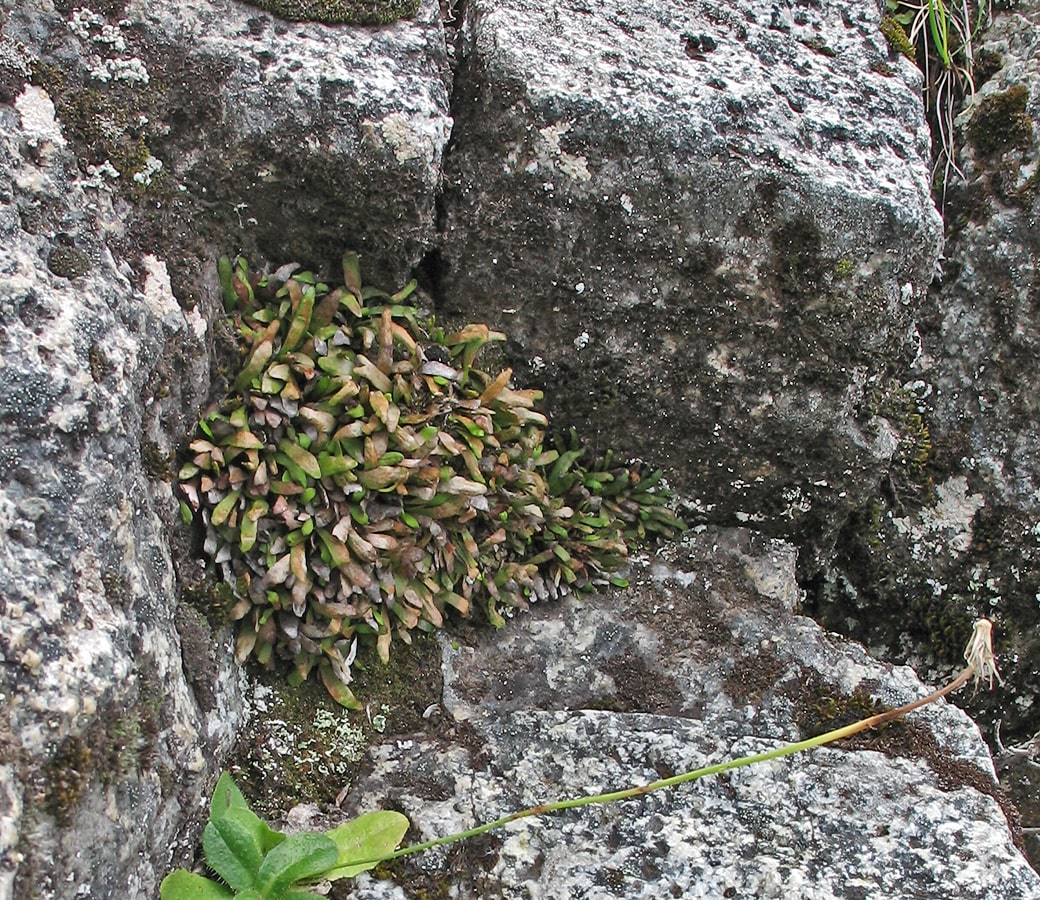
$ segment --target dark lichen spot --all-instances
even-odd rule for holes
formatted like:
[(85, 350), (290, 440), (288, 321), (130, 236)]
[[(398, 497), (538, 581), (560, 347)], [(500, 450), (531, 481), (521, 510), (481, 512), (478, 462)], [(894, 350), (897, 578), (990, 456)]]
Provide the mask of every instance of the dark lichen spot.
[(215, 688), (218, 682), (218, 672), (215, 656), (216, 643), (212, 630), (201, 611), (182, 603), (175, 610), (175, 626), (180, 637), (182, 667), (201, 709), (207, 712), (217, 707)]
[(112, 371), (112, 367), (105, 358), (104, 354), (97, 343), (93, 343), (90, 347), (88, 353), (88, 359), (91, 375), (94, 382), (100, 384)]
[(800, 41), (804, 46), (813, 51), (829, 58), (835, 58), (837, 54), (835, 50), (827, 45), (821, 38), (807, 38)]
[(769, 648), (754, 654), (745, 654), (736, 659), (731, 670), (724, 679), (723, 686), (724, 692), (736, 703), (759, 705), (765, 691), (775, 688), (792, 666), (780, 658), (775, 649)]
[(1028, 87), (1017, 85), (1004, 92), (991, 95), (981, 101), (968, 126), (968, 137), (973, 148), (982, 156), (990, 156), (1013, 149), (1027, 149), (1033, 140), (1033, 123), (1026, 110), (1029, 97)]
[(80, 277), (90, 272), (92, 265), (88, 256), (74, 247), (66, 246), (59, 246), (52, 249), (47, 264), (50, 271), (57, 276), (69, 279)]
[(823, 276), (824, 268), (820, 255), (822, 242), (819, 230), (809, 220), (797, 219), (785, 223), (774, 233), (772, 241), (774, 254), (775, 275), (778, 289), (782, 295), (797, 295), (817, 288)]
[(977, 88), (991, 78), (1003, 67), (1004, 61), (1001, 54), (987, 48), (983, 48), (975, 53), (973, 75)]
[(54, 755), (43, 769), (44, 786), (44, 810), (54, 816), (60, 824), (66, 824), (85, 793), (92, 768), (92, 750), (82, 738), (74, 735), (67, 738), (63, 741)]
[(157, 479), (164, 480), (170, 477), (175, 459), (174, 452), (164, 453), (161, 448), (156, 442), (146, 439), (141, 441), (141, 455), (143, 468), (150, 477)]
[(419, 8), (421, 0), (246, 0), (252, 5), (285, 19), (296, 21), (313, 21), (328, 24), (345, 24), (369, 26), (387, 25), (401, 19), (414, 17)]

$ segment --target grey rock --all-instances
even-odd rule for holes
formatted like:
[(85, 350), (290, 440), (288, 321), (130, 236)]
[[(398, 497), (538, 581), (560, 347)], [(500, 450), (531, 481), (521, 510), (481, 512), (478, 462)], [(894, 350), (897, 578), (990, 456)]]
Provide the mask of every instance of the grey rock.
[(940, 247), (941, 225), (930, 196), (929, 155), (917, 69), (888, 51), (875, 2), (801, 4), (669, 2), (643, 4), (474, 0), (466, 5), (454, 110), (457, 121), (448, 163), (438, 300), (449, 315), (486, 320), (512, 337), (507, 357), (524, 379), (546, 386), (552, 409), (594, 443), (612, 444), (664, 466), (704, 521), (747, 523), (825, 549), (841, 521), (887, 469), (898, 437), (870, 411), (870, 399), (893, 367), (909, 365), (917, 349), (913, 318)]
[[(706, 531), (676, 550), (635, 563), (631, 588), (537, 607), (496, 634), (476, 631), (444, 642), (444, 721), (436, 733), (391, 741), (370, 751), (371, 769), (344, 804), (352, 811), (392, 807), (408, 814), (420, 840), (444, 836), (547, 800), (618, 790), (800, 739), (813, 724), (825, 731), (828, 705), (873, 699), (896, 705), (926, 692), (910, 670), (877, 664), (861, 648), (826, 633), (811, 621), (791, 614), (783, 599), (761, 593), (750, 572), (756, 568), (794, 575), (788, 546), (739, 531)], [(461, 897), (683, 897), (983, 898), (1040, 898), (1040, 879), (1015, 848), (995, 793), (993, 766), (977, 728), (954, 706), (940, 703), (914, 714), (908, 723), (855, 743), (823, 748), (627, 801), (523, 820), (470, 843), (430, 850), (399, 874), (401, 886), (360, 877), (350, 897), (407, 897), (427, 879)]]
[(140, 252), (179, 250), (188, 259), (199, 253), (199, 242), (219, 253), (245, 253), (252, 261), (297, 262), (334, 271), (345, 248), (362, 252), (369, 275), (386, 284), (397, 284), (420, 259), (433, 237), (441, 157), (452, 124), (448, 112), (449, 70), (437, 4), (428, 2), (414, 21), (375, 30), (286, 21), (233, 0), (168, 0), (77, 6), (63, 13), (30, 0), (14, 4), (4, 28), (6, 38), (36, 59), (36, 81), (51, 93), (68, 139), (77, 145), (80, 161), (134, 202), (139, 233), (127, 239)]
[(163, 874), (194, 853), (204, 793), (249, 713), (226, 631), (216, 632), (178, 598), (207, 591), (203, 565), (179, 519), (172, 487), (174, 458), (206, 402), (221, 394), (238, 351), (221, 314), (213, 261), (221, 252), (331, 267), (349, 246), (363, 251), (367, 272), (395, 283), (417, 261), (432, 238), (440, 159), (448, 133), (446, 53), (435, 3), (414, 23), (372, 31), (287, 23), (231, 0), (65, 4), (8, 2), (0, 16), (0, 234), (0, 532), (0, 897), (154, 897)]
[[(967, 705), (995, 746), (1027, 743), (1037, 732), (1040, 719), (1040, 471), (1040, 383), (1036, 363), (1040, 350), (1040, 178), (1040, 4), (1020, 1), (999, 12), (978, 46), (978, 92), (957, 116), (958, 163), (964, 175), (951, 177), (946, 202), (948, 237), (940, 282), (933, 287), (918, 319), (922, 353), (902, 380), (903, 416), (919, 415), (928, 442), (926, 467), (914, 473), (895, 471), (873, 508), (850, 522), (835, 559), (816, 587), (816, 611), (829, 626), (859, 638), (882, 655), (935, 675), (958, 663), (959, 649), (951, 635), (980, 613), (995, 618), (1004, 665), (1005, 690), (976, 697)], [(1035, 790), (1026, 778), (1019, 800), (1032, 811), (1023, 824), (1036, 828)], [(1035, 834), (1027, 837), (1035, 864), (1040, 864), (1040, 843)]]
[[(100, 235), (120, 224), (112, 195), (82, 178), (45, 90), (25, 84), (11, 104), (0, 106), (0, 193), (6, 198), (0, 214), (0, 424), (4, 437), (0, 455), (0, 700), (0, 897), (149, 896), (167, 867), (184, 816), (192, 813), (243, 712), (235, 673), (227, 662), (215, 668), (222, 687), (209, 709), (201, 709), (185, 679), (173, 616), (176, 592), (166, 532), (177, 510), (169, 482), (147, 478), (142, 461), (142, 438), (150, 413), (142, 399), (154, 371), (177, 349), (193, 348), (198, 364), (192, 375), (205, 381), (205, 322), (180, 309), (157, 261), (138, 291), (120, 271)], [(45, 207), (60, 231), (25, 228), (25, 212)], [(90, 263), (60, 275), (52, 264), (56, 250), (67, 250)], [(198, 402), (197, 381), (171, 388), (176, 403)]]

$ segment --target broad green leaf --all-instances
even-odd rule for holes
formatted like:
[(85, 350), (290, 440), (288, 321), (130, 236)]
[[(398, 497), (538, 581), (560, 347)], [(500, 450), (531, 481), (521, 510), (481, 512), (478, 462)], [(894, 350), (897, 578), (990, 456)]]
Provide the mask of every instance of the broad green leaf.
[(250, 811), (235, 807), (227, 810), (221, 818), (211, 819), (204, 829), (202, 837), (203, 849), (208, 866), (236, 891), (242, 891), (256, 887), (257, 870), (265, 856), (258, 836), (248, 824), (239, 820), (238, 814)]
[(257, 874), (257, 888), (264, 897), (273, 898), (278, 897), (282, 891), (299, 881), (313, 878), (323, 874), (335, 866), (338, 858), (337, 845), (327, 835), (303, 832), (291, 835), (267, 854), (262, 863)]
[(229, 808), (243, 808), (248, 809), (248, 804), (244, 797), (229, 773), (224, 770), (219, 777), (212, 798), (210, 808), (210, 819), (222, 818)]
[(234, 896), (231, 890), (224, 886), (209, 879), (179, 868), (164, 878), (160, 887), (160, 900), (230, 900)]
[(392, 854), (403, 838), (409, 826), (409, 820), (400, 813), (393, 811), (377, 811), (363, 814), (326, 833), (337, 845), (339, 853), (335, 868), (325, 874), (327, 879), (351, 878), (363, 871), (373, 868), (379, 860)]

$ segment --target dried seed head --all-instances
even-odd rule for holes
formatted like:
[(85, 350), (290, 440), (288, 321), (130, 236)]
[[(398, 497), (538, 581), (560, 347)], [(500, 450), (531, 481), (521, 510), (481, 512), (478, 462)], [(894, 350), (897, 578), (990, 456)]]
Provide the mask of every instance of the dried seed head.
[(992, 689), (994, 677), (1002, 686), (1004, 683), (997, 669), (992, 644), (992, 622), (987, 619), (981, 619), (975, 622), (972, 636), (967, 645), (964, 655), (968, 664), (974, 671), (974, 682), (976, 690), (981, 683), (986, 681), (988, 689)]

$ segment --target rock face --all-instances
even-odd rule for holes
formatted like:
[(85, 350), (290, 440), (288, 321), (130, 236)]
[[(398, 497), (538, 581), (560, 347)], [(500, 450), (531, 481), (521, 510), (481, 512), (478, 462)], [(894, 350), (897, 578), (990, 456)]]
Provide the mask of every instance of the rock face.
[(668, 465), (669, 475), (706, 521), (761, 523), (760, 528), (824, 546), (849, 509), (885, 472), (902, 436), (874, 415), (892, 367), (908, 365), (917, 349), (912, 322), (940, 245), (940, 223), (930, 196), (927, 131), (923, 124), (919, 73), (904, 59), (894, 58), (879, 31), (876, 4), (672, 3), (558, 3), (478, 0), (466, 4), (448, 179), (438, 295), (446, 312), (486, 320), (513, 336), (512, 361), (527, 379), (547, 384), (552, 407), (589, 438)]
[(44, 11), (37, 2), (15, 3), (4, 29), (8, 41), (25, 46), (33, 59), (33, 81), (49, 93), (68, 138), (78, 146), (81, 166), (95, 166), (99, 178), (136, 203), (141, 232), (131, 238), (139, 252), (178, 242), (178, 251), (189, 258), (211, 243), (222, 252), (325, 268), (338, 261), (346, 246), (364, 253), (369, 274), (389, 283), (399, 283), (432, 240), (441, 157), (451, 123), (447, 113), (447, 58), (439, 19), (433, 6), (412, 22), (384, 29), (333, 28), (315, 23), (291, 23), (232, 0), (163, 0), (146, 3), (119, 1)]
[[(547, 800), (615, 790), (772, 747), (856, 719), (875, 702), (902, 703), (925, 692), (910, 670), (880, 666), (860, 648), (829, 636), (811, 621), (790, 614), (798, 599), (792, 547), (737, 531), (706, 531), (666, 561), (661, 555), (634, 567), (635, 585), (621, 592), (538, 607), (497, 635), (478, 630), (444, 643), (444, 722), (421, 734), (372, 748), (371, 769), (346, 802), (349, 809), (398, 808), (411, 817), (417, 841), (452, 833)], [(633, 800), (519, 822), (474, 842), (430, 851), (394, 877), (414, 890), (431, 880), (463, 897), (764, 897), (879, 898), (1039, 897), (1040, 879), (1011, 844), (986, 748), (975, 726), (954, 706), (943, 705), (861, 742), (802, 754)], [(359, 898), (415, 896), (366, 876), (349, 896)]]
[(246, 714), (226, 632), (215, 635), (201, 614), (178, 598), (212, 604), (188, 534), (180, 528), (171, 483), (173, 460), (207, 400), (221, 391), (235, 350), (221, 315), (214, 263), (220, 252), (276, 252), (280, 261), (337, 259), (346, 245), (363, 248), (371, 269), (398, 280), (431, 240), (440, 157), (448, 130), (445, 51), (438, 18), (431, 9), (420, 22), (374, 32), (288, 24), (233, 2), (4, 3), (0, 47), (0, 228), (0, 426), (0, 820), (0, 897), (154, 897), (186, 820), (193, 819)]
[[(980, 694), (969, 707), (989, 734), (1009, 746), (1026, 743), (1037, 734), (1040, 709), (1040, 424), (1037, 413), (1040, 384), (1035, 363), (1040, 350), (1040, 179), (1037, 175), (1040, 142), (1040, 4), (1022, 1), (999, 13), (979, 47), (978, 92), (957, 118), (958, 161), (965, 177), (951, 179), (947, 199), (948, 236), (942, 279), (933, 286), (920, 318), (921, 355), (903, 380), (903, 416), (917, 419), (930, 443), (924, 463), (913, 477), (898, 479), (846, 528), (835, 559), (817, 586), (817, 612), (831, 626), (850, 633), (889, 657), (927, 669), (957, 664), (956, 632), (981, 613), (996, 619), (1008, 688), (992, 696)], [(1007, 755), (1008, 764), (1020, 768), (1021, 801), (1032, 810), (1024, 824), (1037, 826), (1035, 798), (1040, 787), (1040, 755), (1035, 747)], [(1032, 837), (1033, 859), (1040, 861), (1040, 841)]]
[[(0, 421), (5, 439), (0, 454), (0, 699), (0, 851), (0, 897), (65, 896), (68, 883), (98, 896), (147, 895), (168, 863), (167, 848), (206, 784), (216, 755), (227, 750), (240, 716), (236, 673), (213, 657), (211, 708), (201, 709), (183, 673), (174, 615), (175, 586), (167, 539), (172, 495), (169, 484), (147, 477), (159, 451), (146, 435), (163, 406), (199, 404), (207, 378), (204, 319), (179, 309), (164, 264), (153, 256), (138, 274), (116, 263), (100, 235), (120, 224), (110, 194), (81, 176), (44, 90), (25, 84), (12, 102), (1, 106), (0, 181), (3, 246), (0, 256)], [(161, 401), (154, 376), (171, 366), (173, 345), (195, 355)], [(114, 848), (111, 854), (89, 852), (100, 845)]]
[[(0, 23), (0, 898), (152, 897), (164, 871), (194, 854), (201, 799), (248, 712), (227, 635), (191, 534), (178, 525), (173, 461), (204, 405), (220, 397), (239, 360), (222, 313), (213, 260), (223, 253), (332, 271), (344, 248), (360, 250), (371, 282), (396, 286), (416, 270), (440, 319), (477, 318), (507, 331), (517, 379), (546, 388), (561, 426), (575, 425), (597, 450), (610, 445), (666, 467), (697, 521), (744, 522), (799, 542), (798, 566), (829, 584), (855, 584), (854, 565), (828, 560), (836, 533), (888, 477), (896, 496), (928, 441), (914, 393), (897, 374), (930, 360), (949, 411), (966, 402), (980, 417), (963, 444), (982, 460), (987, 439), (1022, 437), (994, 495), (1016, 513), (991, 534), (1030, 534), (1031, 428), (1002, 426), (1005, 397), (972, 402), (967, 381), (981, 360), (967, 341), (968, 292), (935, 300), (926, 333), (914, 331), (939, 247), (939, 221), (929, 199), (928, 151), (917, 72), (883, 43), (875, 3), (541, 3), (470, 0), (461, 25), (454, 89), (438, 3), (426, 2), (414, 20), (372, 30), (282, 20), (232, 0), (4, 0)], [(400, 803), (424, 833), (438, 834), (543, 797), (640, 780), (798, 736), (821, 716), (921, 692), (908, 672), (888, 670), (790, 613), (796, 592), (793, 547), (736, 532), (706, 532), (672, 563), (647, 563), (633, 591), (539, 610), (496, 637), (473, 630), (445, 657), (444, 719), (376, 750), (354, 805)], [(461, 895), (540, 896), (544, 893), (802, 896), (806, 884), (837, 897), (912, 896), (1040, 897), (998, 810), (984, 747), (961, 713), (943, 707), (867, 746), (829, 750), (634, 804), (525, 825), (447, 856)], [(986, 391), (1021, 376), (1015, 361), (1035, 344), (1026, 256), (1037, 251), (1019, 186), (1035, 162), (1016, 92), (1009, 145), (983, 148), (972, 178), (999, 181), (1011, 257), (984, 257), (1011, 280), (985, 317), (997, 335)], [(891, 527), (944, 543), (992, 510), (983, 471), (947, 468), (932, 505), (892, 512)], [(985, 90), (1005, 95), (1022, 75), (1011, 67)], [(396, 885), (366, 881), (357, 896), (401, 895)], [(436, 855), (411, 874), (442, 879)], [(1032, 556), (1010, 576), (1031, 584)], [(1024, 379), (1013, 411), (1032, 409)]]

